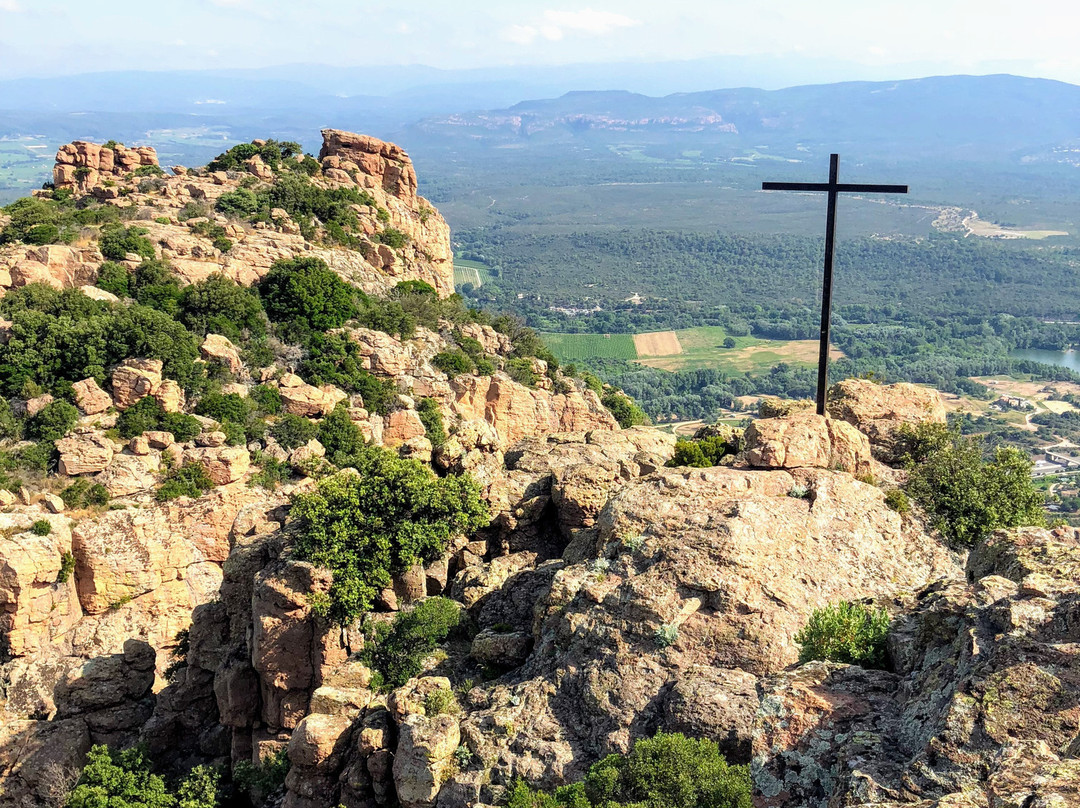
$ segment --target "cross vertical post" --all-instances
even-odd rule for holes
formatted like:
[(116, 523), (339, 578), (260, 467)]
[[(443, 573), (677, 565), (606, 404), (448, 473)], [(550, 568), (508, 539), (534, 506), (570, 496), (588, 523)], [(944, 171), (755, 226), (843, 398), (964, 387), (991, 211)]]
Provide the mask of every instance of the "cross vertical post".
[(838, 193), (845, 192), (885, 193), (908, 193), (908, 185), (842, 184), (838, 181), (839, 154), (830, 154), (829, 183), (802, 183), (762, 182), (762, 190), (783, 190), (827, 193), (827, 211), (821, 320), (819, 342), (819, 361), (817, 387), (817, 413), (823, 417), (826, 413), (828, 382), (828, 369), (833, 278), (833, 262), (835, 247), (835, 230)]

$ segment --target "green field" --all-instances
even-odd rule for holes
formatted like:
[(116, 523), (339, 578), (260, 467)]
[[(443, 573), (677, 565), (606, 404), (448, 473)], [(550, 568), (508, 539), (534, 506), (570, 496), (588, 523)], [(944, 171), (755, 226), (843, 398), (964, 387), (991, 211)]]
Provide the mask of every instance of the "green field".
[(626, 334), (575, 334), (545, 333), (541, 335), (545, 343), (560, 361), (573, 361), (591, 358), (608, 358), (634, 360), (637, 356), (632, 335)]
[[(724, 348), (723, 343), (727, 335), (722, 327), (706, 326), (674, 332), (682, 351), (668, 355), (640, 355), (631, 334), (588, 334), (542, 333), (545, 343), (560, 360), (566, 362), (595, 358), (609, 358), (636, 361), (654, 368), (671, 371), (711, 368), (737, 372), (764, 373), (779, 363), (809, 367), (817, 362), (817, 340), (786, 341), (761, 339), (753, 337), (735, 337), (735, 348)], [(833, 357), (838, 358), (843, 355), (834, 349)]]
[(480, 287), (491, 278), (489, 268), (483, 263), (471, 260), (454, 258), (454, 283), (456, 288), (470, 282), (476, 287)]

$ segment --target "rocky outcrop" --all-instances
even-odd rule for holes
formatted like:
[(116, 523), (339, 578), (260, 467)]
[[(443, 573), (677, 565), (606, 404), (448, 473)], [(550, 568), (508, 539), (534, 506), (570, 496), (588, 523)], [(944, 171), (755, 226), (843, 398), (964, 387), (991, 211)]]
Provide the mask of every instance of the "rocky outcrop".
[(0, 288), (17, 288), (33, 283), (43, 283), (57, 289), (76, 288), (93, 282), (97, 277), (97, 270), (104, 258), (96, 247), (77, 247), (62, 245), (45, 245), (30, 247), (15, 246), (0, 250)]
[(113, 459), (116, 449), (112, 441), (100, 433), (93, 430), (83, 430), (55, 442), (59, 457), (59, 470), (62, 475), (73, 476), (95, 473), (105, 470)]
[(53, 173), (53, 183), (58, 188), (71, 188), (85, 191), (96, 187), (106, 179), (120, 179), (143, 166), (159, 166), (156, 150), (151, 147), (130, 148), (120, 144), (110, 147), (83, 141), (75, 141), (60, 147), (57, 153)]
[(894, 673), (816, 662), (768, 679), (755, 723), (754, 782), (764, 808), (823, 808), (838, 804), (905, 806), (1060, 806), (1080, 804), (1080, 763), (1075, 754), (1080, 732), (1080, 669), (1074, 624), (1080, 568), (1080, 539), (1072, 530), (1021, 529), (998, 532), (972, 552), (967, 568), (970, 584), (960, 580), (937, 582), (907, 601), (889, 636)]
[(397, 145), (385, 142), (369, 136), (331, 129), (322, 130), (323, 144), (318, 157), (324, 170), (331, 179), (356, 183), (367, 188), (377, 188), (411, 206), (415, 206), (417, 202), (417, 179), (413, 165), (407, 153)]
[(100, 388), (95, 379), (89, 378), (72, 384), (72, 388), (77, 406), (85, 415), (95, 415), (103, 412), (113, 405), (112, 397)]
[(596, 393), (588, 389), (559, 393), (526, 387), (501, 374), (490, 376), (459, 376), (452, 380), (451, 387), (453, 395), (452, 410), (463, 419), (484, 421), (493, 426), (500, 438), (501, 448), (506, 448), (531, 435), (551, 433), (617, 429), (617, 424), (609, 412), (602, 406)]
[(200, 353), (205, 360), (219, 363), (232, 374), (237, 374), (241, 372), (243, 367), (239, 351), (227, 337), (217, 334), (208, 334), (200, 346)]
[(826, 468), (846, 471), (858, 475), (870, 474), (875, 467), (868, 438), (848, 423), (817, 415), (807, 410), (787, 416), (755, 420), (746, 430), (744, 436), (745, 450), (741, 457), (748, 465), (759, 468), (790, 469), (807, 467)]
[(899, 434), (901, 427), (905, 424), (912, 426), (922, 423), (946, 423), (946, 411), (940, 395), (936, 390), (908, 383), (882, 385), (863, 379), (847, 379), (833, 386), (829, 391), (828, 410), (832, 417), (851, 424), (868, 437), (875, 457), (885, 463), (894, 463), (900, 460), (905, 448)]
[(323, 417), (333, 411), (337, 404), (348, 397), (345, 393), (332, 385), (317, 387), (307, 384), (296, 374), (286, 373), (276, 384), (281, 397), (284, 411), (290, 414), (308, 417)]

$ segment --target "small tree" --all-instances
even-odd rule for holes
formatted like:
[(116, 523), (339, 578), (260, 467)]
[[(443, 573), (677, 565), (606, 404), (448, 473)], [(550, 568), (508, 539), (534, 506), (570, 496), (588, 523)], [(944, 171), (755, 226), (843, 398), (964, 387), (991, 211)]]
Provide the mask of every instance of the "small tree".
[(275, 322), (306, 324), (312, 331), (324, 331), (339, 327), (356, 314), (355, 291), (325, 264), (320, 258), (300, 258), (277, 261), (258, 287), (268, 316)]
[(87, 756), (87, 761), (76, 786), (68, 797), (67, 808), (111, 808), (115, 806), (125, 808), (175, 808), (176, 798), (168, 792), (161, 777), (151, 773), (149, 760), (145, 748), (136, 747), (119, 752), (112, 752), (106, 745), (94, 745)]

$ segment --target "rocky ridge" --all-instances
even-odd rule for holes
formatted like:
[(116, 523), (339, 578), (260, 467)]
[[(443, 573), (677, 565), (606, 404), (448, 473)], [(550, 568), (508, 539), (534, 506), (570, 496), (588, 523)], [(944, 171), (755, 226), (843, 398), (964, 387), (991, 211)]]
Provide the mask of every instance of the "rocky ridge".
[[(375, 204), (355, 206), (366, 250), (328, 246), (305, 239), (298, 224), (283, 210), (274, 209), (271, 222), (242, 223), (213, 211), (215, 202), (224, 194), (243, 188), (257, 189), (274, 183), (280, 174), (256, 155), (245, 162), (241, 169), (225, 171), (173, 167), (171, 176), (139, 171), (159, 166), (156, 152), (150, 147), (130, 149), (118, 144), (114, 149), (79, 140), (61, 147), (56, 158), (54, 185), (124, 210), (133, 223), (145, 228), (158, 258), (169, 260), (185, 282), (196, 282), (218, 272), (246, 286), (262, 278), (276, 260), (304, 256), (320, 257), (336, 272), (368, 293), (381, 294), (403, 279), (429, 282), (443, 297), (453, 292), (452, 254), (448, 226), (436, 209), (417, 194), (416, 175), (408, 155), (399, 147), (366, 136), (326, 129), (320, 156), (320, 173), (311, 181), (323, 187), (350, 187), (365, 190)], [(0, 289), (44, 282), (61, 289), (93, 285), (103, 258), (97, 246), (80, 238), (71, 244), (0, 247)], [(207, 221), (224, 229), (233, 246), (224, 252), (196, 229)], [(408, 237), (404, 246), (395, 249), (373, 239), (388, 226)]]

